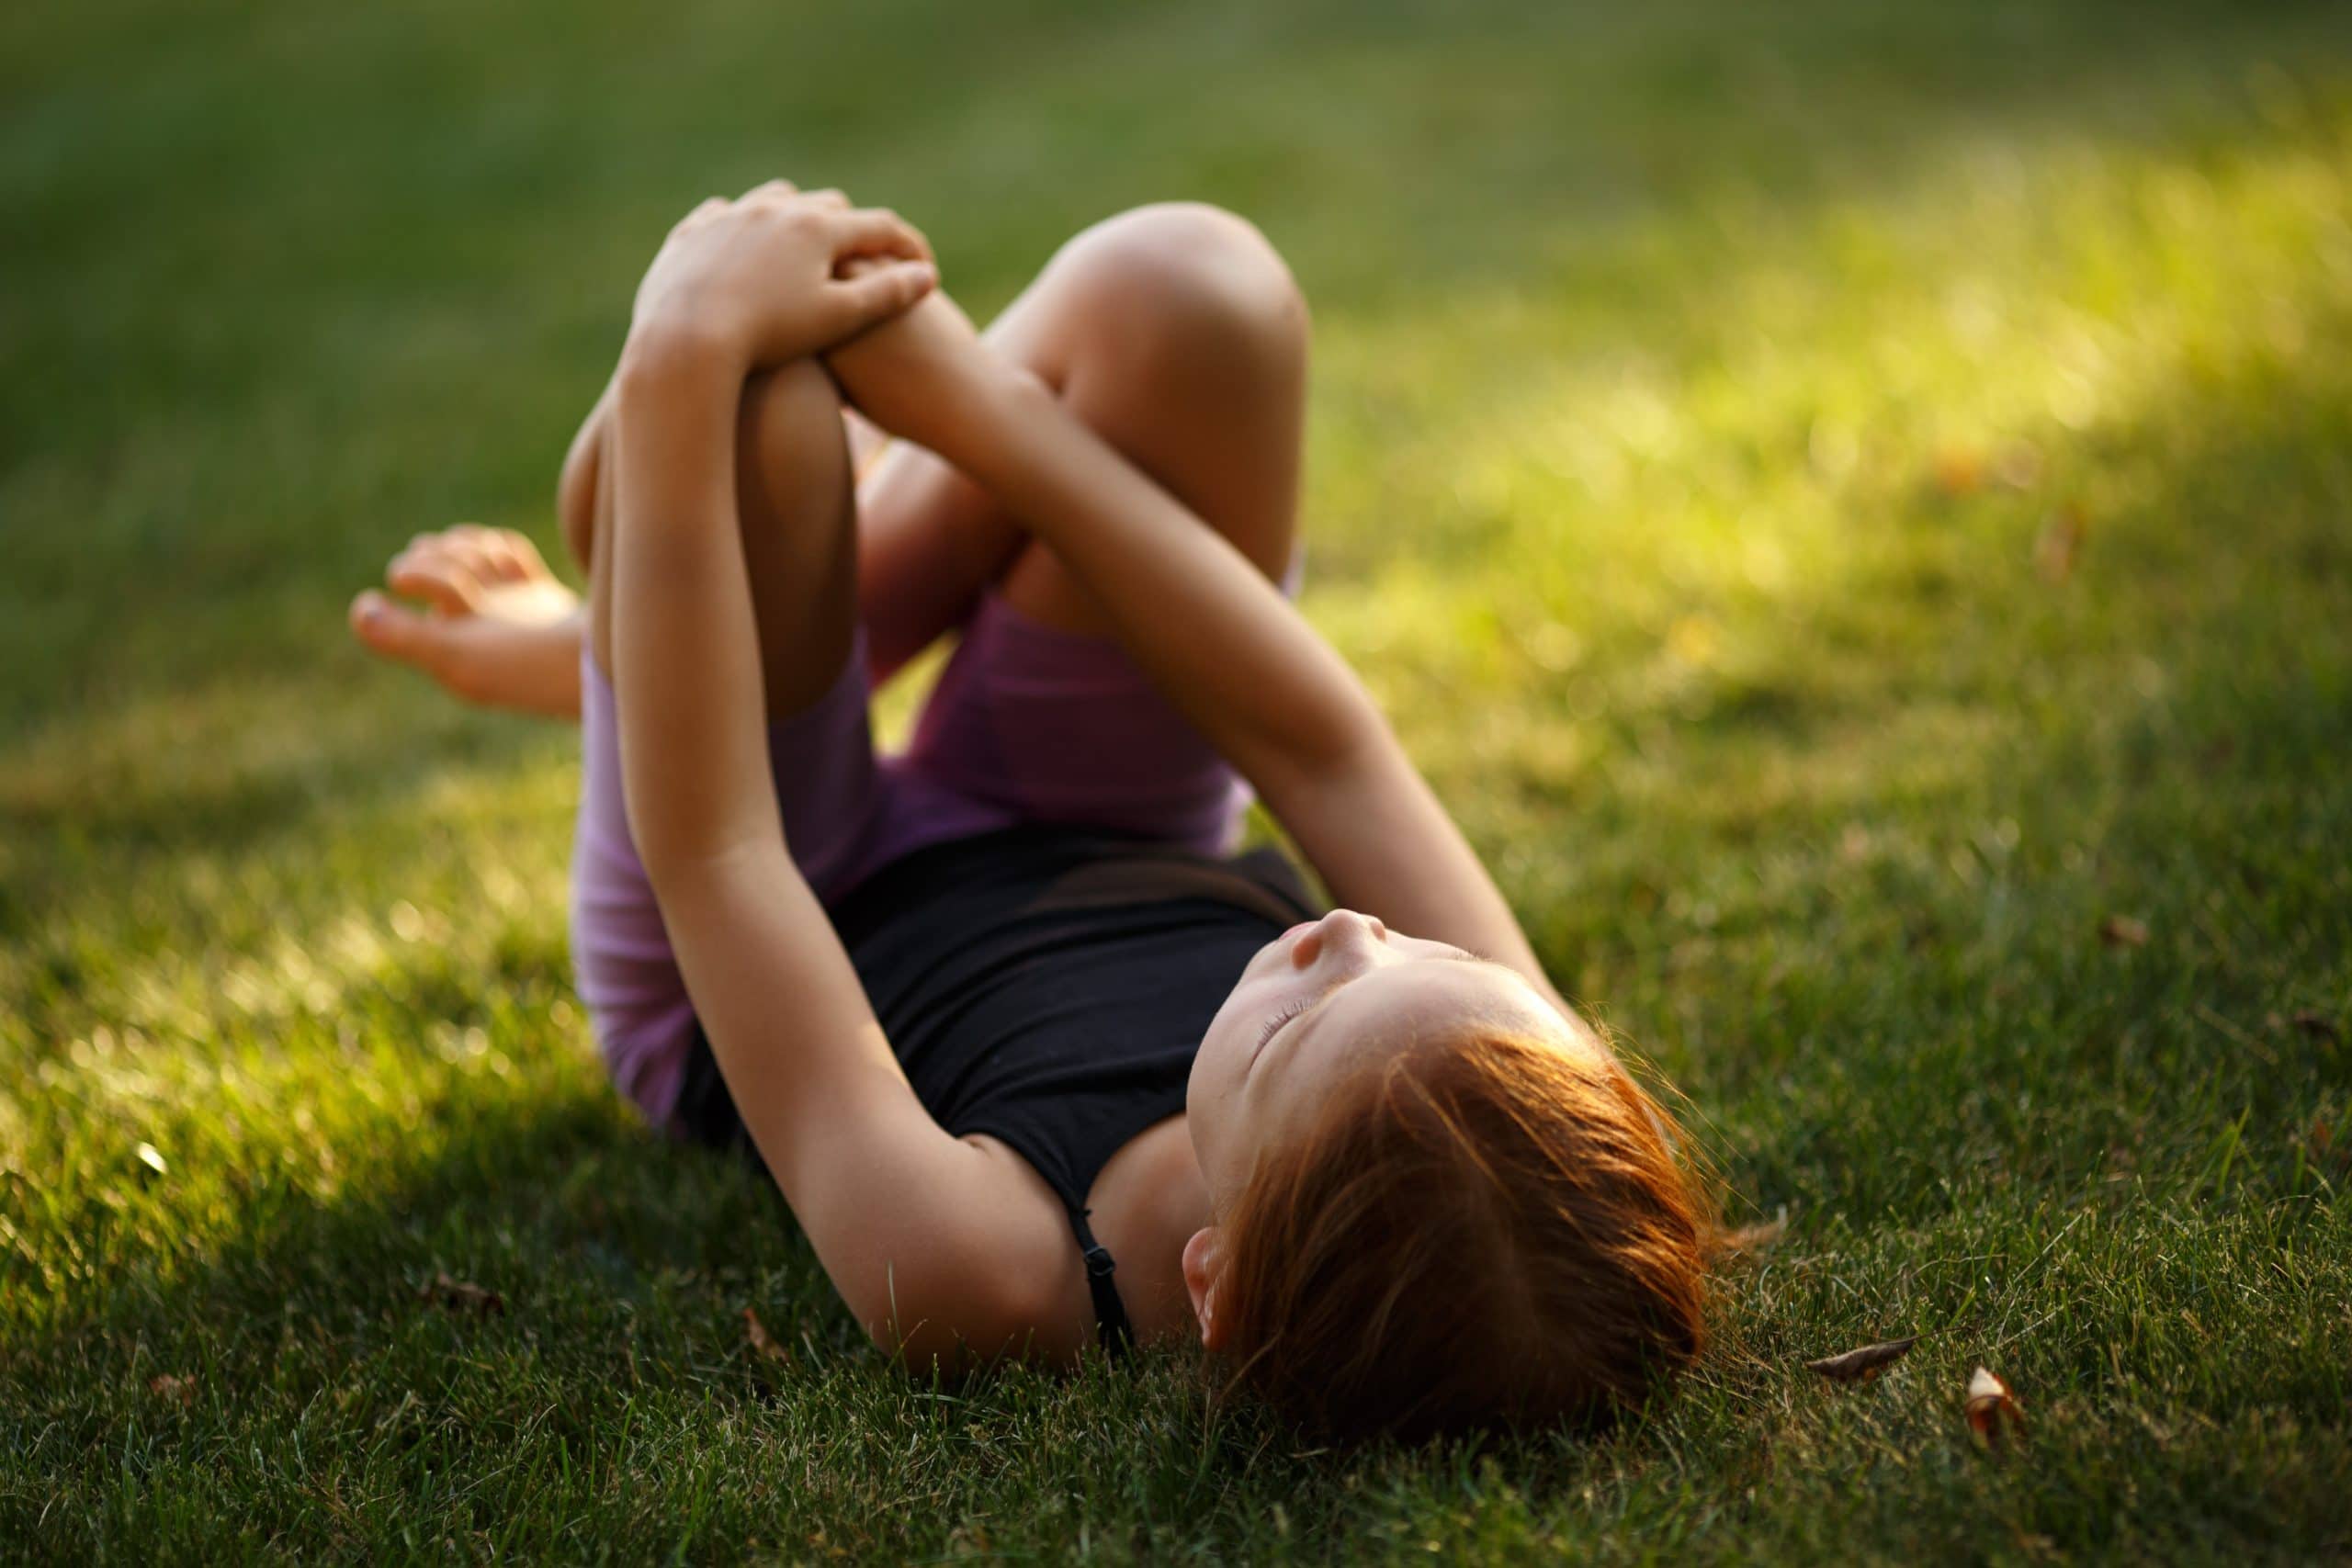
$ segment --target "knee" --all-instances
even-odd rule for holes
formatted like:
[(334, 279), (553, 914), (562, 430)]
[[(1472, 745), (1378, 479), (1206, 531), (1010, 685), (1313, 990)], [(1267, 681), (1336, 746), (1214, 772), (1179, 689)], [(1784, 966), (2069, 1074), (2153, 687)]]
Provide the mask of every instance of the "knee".
[(838, 391), (827, 372), (814, 359), (800, 359), (762, 371), (747, 379), (740, 406), (739, 450), (747, 457), (756, 456), (768, 462), (786, 461), (799, 468), (839, 448), (843, 439), (842, 407)]
[(852, 483), (841, 398), (828, 373), (813, 359), (801, 359), (758, 373), (746, 381), (740, 405), (737, 441), (738, 504), (745, 526), (795, 532), (804, 525), (825, 531), (835, 527)]
[(1190, 369), (1289, 376), (1304, 365), (1309, 318), (1303, 295), (1279, 252), (1253, 224), (1231, 211), (1199, 202), (1168, 202), (1137, 208), (1105, 220), (1073, 238), (1053, 262), (1078, 298), (1090, 344), (1155, 371), (1182, 374)]
[[(738, 444), (740, 477), (764, 495), (780, 483), (804, 484), (828, 463), (839, 462), (844, 438), (841, 399), (828, 374), (813, 360), (797, 360), (760, 373), (747, 379), (739, 408)], [(579, 433), (563, 464), (558, 485), (558, 514), (567, 548), (582, 572), (591, 570), (602, 488), (608, 481), (606, 410), (602, 404)]]

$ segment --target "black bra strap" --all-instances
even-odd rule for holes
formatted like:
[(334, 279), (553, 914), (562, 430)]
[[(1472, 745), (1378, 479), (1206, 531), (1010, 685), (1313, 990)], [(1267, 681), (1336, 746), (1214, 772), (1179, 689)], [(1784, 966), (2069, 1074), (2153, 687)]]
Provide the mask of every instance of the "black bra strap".
[(1085, 1263), (1089, 1287), (1097, 1321), (1099, 1341), (1105, 1352), (1117, 1357), (1132, 1344), (1132, 1327), (1114, 1284), (1115, 1262), (1107, 1249), (1096, 1240), (1088, 1224), (1088, 1211), (1073, 1206), (1069, 1213), (1072, 1227)]

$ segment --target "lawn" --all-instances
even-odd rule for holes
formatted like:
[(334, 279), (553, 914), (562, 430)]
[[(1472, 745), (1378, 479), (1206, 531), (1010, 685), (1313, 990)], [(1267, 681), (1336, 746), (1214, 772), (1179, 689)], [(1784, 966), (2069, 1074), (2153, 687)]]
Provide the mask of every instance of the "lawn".
[[(160, 1560), (219, 1556), (1501, 1560), (2312, 1559), (2352, 1552), (2352, 15), (2323, 5), (2017, 0), (1904, 8), (1871, 0), (945, 6), (418, 0), (394, 7), (102, 0), (0, 15), (0, 1555)], [(463, 712), (346, 644), (342, 606), (413, 531), (470, 516), (554, 538), (554, 466), (616, 349), (631, 285), (667, 222), (699, 197), (781, 173), (897, 205), (933, 233), (951, 287), (985, 315), (1080, 223), (1159, 196), (1211, 197), (1254, 216), (1289, 255), (1317, 311), (1306, 610), (1364, 671), (1525, 917), (1554, 972), (1678, 1088), (1739, 1223), (1786, 1222), (1722, 1273), (1717, 1354), (1676, 1396), (1606, 1439), (1316, 1453), (1254, 1414), (1204, 1409), (1193, 1361), (921, 1387), (865, 1351), (779, 1202), (737, 1168), (653, 1137), (605, 1089), (567, 980), (562, 916), (573, 759), (565, 730)], [(2007, 1379), (2030, 1421), (2022, 1443), (1981, 1447), (1962, 1411), (1977, 1364)], [(1920, 1345), (1874, 1383), (1831, 1386), (1805, 1359), (1908, 1334)]]

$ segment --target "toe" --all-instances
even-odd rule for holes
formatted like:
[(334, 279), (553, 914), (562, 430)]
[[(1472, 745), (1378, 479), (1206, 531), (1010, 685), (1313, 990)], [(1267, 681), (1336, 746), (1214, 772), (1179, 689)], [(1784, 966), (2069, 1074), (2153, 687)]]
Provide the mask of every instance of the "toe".
[(423, 663), (429, 655), (434, 627), (426, 618), (398, 604), (376, 590), (367, 590), (355, 598), (350, 608), (350, 624), (356, 637), (375, 653), (404, 662)]
[(445, 615), (456, 615), (475, 613), (483, 599), (483, 589), (480, 578), (468, 564), (447, 551), (406, 554), (393, 562), (388, 573), (388, 585), (398, 594), (424, 601)]

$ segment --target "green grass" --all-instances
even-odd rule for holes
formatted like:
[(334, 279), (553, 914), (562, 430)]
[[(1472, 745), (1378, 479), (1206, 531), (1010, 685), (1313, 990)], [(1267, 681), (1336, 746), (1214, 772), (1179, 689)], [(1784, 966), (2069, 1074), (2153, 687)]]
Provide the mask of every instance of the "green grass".
[[(2318, 5), (1667, 0), (1648, 5), (936, 6), (101, 4), (0, 17), (0, 1543), (56, 1560), (225, 1555), (1009, 1558), (2309, 1559), (2352, 1548), (2352, 18)], [(1606, 1440), (1318, 1455), (1252, 1416), (1205, 1416), (1188, 1362), (941, 1391), (903, 1383), (865, 1351), (778, 1202), (729, 1165), (656, 1141), (614, 1103), (567, 990), (561, 914), (572, 773), (565, 732), (463, 713), (345, 646), (341, 605), (413, 530), (470, 515), (553, 536), (548, 499), (560, 444), (611, 360), (634, 275), (678, 210), (778, 171), (897, 204), (933, 231), (955, 288), (985, 312), (1082, 221), (1162, 195), (1214, 197), (1254, 215), (1290, 255), (1318, 311), (1307, 609), (1370, 676), (1564, 979), (1679, 1084), (1745, 1220), (1787, 1208), (1787, 1236), (1723, 1277), (1720, 1354), (1653, 1417)], [(2022, 1453), (1978, 1452), (1960, 1397), (1978, 1361), (2008, 1377), (2033, 1421)], [(1922, 1345), (1875, 1385), (1833, 1392), (1802, 1360), (1910, 1332)], [(503, 1293), (489, 1319), (419, 1303), (439, 1270)], [(775, 1330), (788, 1364), (751, 1352), (743, 1308)], [(2101, 942), (2112, 916), (2145, 922), (2144, 946)]]

